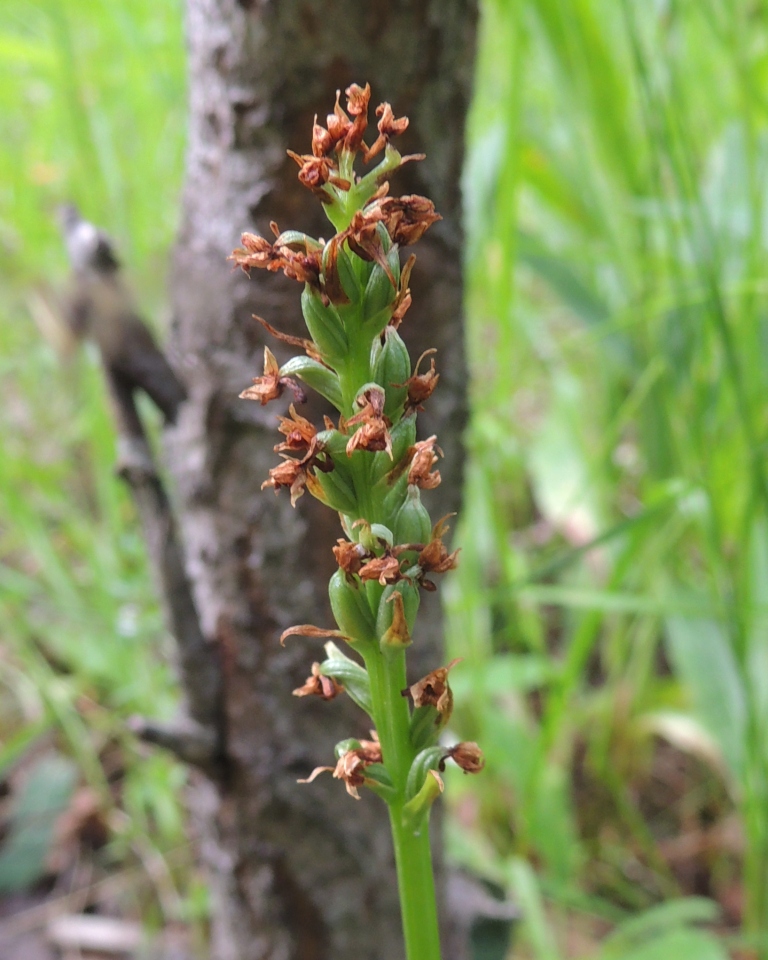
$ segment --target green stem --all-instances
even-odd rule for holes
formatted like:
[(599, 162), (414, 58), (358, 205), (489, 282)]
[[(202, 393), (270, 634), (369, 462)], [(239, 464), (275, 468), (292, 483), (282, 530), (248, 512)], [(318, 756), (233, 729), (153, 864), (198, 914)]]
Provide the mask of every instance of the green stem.
[(365, 653), (365, 661), (370, 680), (375, 725), (381, 742), (384, 762), (396, 788), (401, 802), (405, 800), (405, 784), (414, 755), (410, 742), (410, 716), (408, 704), (402, 693), (406, 686), (405, 655), (403, 649), (384, 656), (378, 644)]
[(389, 806), (396, 862), (403, 928), (407, 960), (440, 960), (439, 932), (428, 826), (425, 822), (418, 834), (403, 825), (402, 810), (406, 800), (405, 785), (414, 754), (410, 739), (410, 710), (402, 692), (407, 686), (404, 649), (382, 652), (378, 645), (364, 653), (370, 680), (374, 719), (382, 746), (383, 760), (395, 786), (396, 796)]
[(390, 807), (390, 818), (394, 843), (402, 918), (407, 960), (440, 960), (441, 956), (428, 823), (424, 824), (419, 834), (405, 828), (402, 823), (402, 807), (393, 803)]

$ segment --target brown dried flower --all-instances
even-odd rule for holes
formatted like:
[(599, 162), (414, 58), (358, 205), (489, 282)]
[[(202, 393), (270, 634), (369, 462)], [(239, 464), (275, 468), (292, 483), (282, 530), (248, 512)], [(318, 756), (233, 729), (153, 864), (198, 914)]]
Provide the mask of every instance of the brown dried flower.
[(362, 566), (359, 572), (360, 577), (363, 581), (372, 580), (377, 580), (381, 585), (385, 585), (397, 582), (403, 578), (400, 569), (400, 562), (397, 557), (387, 551), (382, 557), (372, 559)]
[(376, 109), (376, 115), (380, 118), (377, 125), (379, 134), (371, 147), (364, 153), (363, 158), (366, 163), (383, 149), (389, 142), (392, 137), (400, 135), (407, 129), (409, 122), (407, 116), (396, 120), (389, 102), (383, 102)]
[(456, 567), (459, 550), (449, 553), (442, 540), (442, 535), (448, 531), (447, 519), (453, 514), (448, 514), (435, 524), (430, 542), (423, 548), (419, 554), (417, 562), (422, 570), (420, 582), (423, 587), (430, 591), (434, 591), (435, 587), (430, 581), (424, 579), (425, 573), (444, 573)]
[(280, 637), (280, 644), (284, 645), (286, 639), (290, 636), (305, 636), (314, 638), (331, 637), (351, 642), (349, 638), (339, 630), (320, 628), (310, 624), (299, 624), (291, 627), (283, 631)]
[(375, 202), (383, 215), (383, 221), (393, 242), (401, 246), (406, 246), (417, 242), (431, 225), (443, 218), (435, 210), (434, 205), (430, 199), (417, 195), (407, 195), (399, 197), (385, 197)]
[(436, 445), (437, 436), (433, 435), (425, 440), (417, 442), (412, 449), (412, 457), (408, 477), (409, 484), (413, 484), (423, 489), (434, 489), (441, 483), (441, 477), (439, 471), (430, 472), (432, 468), (438, 461), (436, 450), (442, 455), (442, 451)]
[(368, 779), (365, 774), (366, 767), (373, 763), (382, 763), (381, 747), (378, 740), (366, 741), (359, 741), (360, 746), (344, 753), (339, 759), (335, 768), (327, 766), (315, 768), (308, 778), (299, 780), (298, 783), (311, 783), (321, 772), (332, 772), (334, 777), (344, 781), (347, 793), (356, 799), (360, 799), (358, 788), (365, 785)]
[(355, 153), (362, 144), (368, 122), (368, 110), (371, 94), (370, 86), (367, 82), (364, 88), (356, 84), (350, 85), (346, 90), (348, 112), (353, 118), (352, 124), (346, 134), (344, 142), (344, 149)]
[(440, 375), (436, 372), (434, 358), (430, 359), (430, 370), (423, 374), (419, 374), (420, 364), (425, 357), (437, 352), (434, 347), (423, 352), (417, 361), (414, 373), (404, 384), (395, 384), (396, 387), (407, 387), (408, 391), (406, 406), (406, 412), (423, 409), (422, 404), (429, 398), (436, 388)]
[(456, 658), (446, 666), (436, 669), (403, 692), (411, 695), (415, 707), (432, 706), (441, 714), (450, 715), (453, 705), (453, 698), (448, 682), (448, 674), (455, 665), (461, 662), (461, 658)]
[(386, 450), (392, 459), (392, 442), (388, 427), (392, 426), (390, 419), (383, 414), (386, 394), (381, 388), (372, 388), (365, 391), (357, 400), (358, 406), (362, 407), (361, 411), (346, 421), (346, 427), (360, 425), (347, 443), (346, 452), (349, 457), (357, 449), (372, 451), (379, 451)]
[(461, 742), (448, 750), (448, 756), (467, 774), (472, 774), (479, 773), (485, 767), (485, 759), (477, 743), (473, 742)]
[(416, 260), (416, 256), (412, 253), (401, 270), (400, 280), (397, 293), (393, 305), (393, 310), (390, 325), (397, 329), (400, 325), (406, 313), (411, 305), (412, 301), (409, 283), (411, 273)]
[(359, 573), (364, 561), (371, 556), (370, 552), (360, 543), (354, 543), (341, 538), (337, 540), (337, 545), (332, 548), (338, 564), (345, 573), (347, 580), (351, 580), (353, 575)]
[(339, 102), (341, 91), (337, 89), (336, 94), (336, 99), (333, 113), (327, 116), (327, 126), (329, 134), (333, 140), (335, 145), (345, 138), (351, 126), (351, 121), (347, 115), (341, 107)]
[(324, 203), (332, 203), (332, 197), (323, 189), (326, 184), (330, 184), (344, 191), (348, 191), (351, 187), (350, 181), (338, 176), (338, 168), (328, 157), (311, 155), (300, 155), (288, 149), (287, 153), (300, 167), (298, 178), (301, 183), (310, 190)]
[(286, 457), (283, 462), (269, 470), (269, 478), (262, 483), (261, 488), (274, 487), (276, 494), (282, 486), (290, 490), (291, 503), (294, 507), (296, 502), (303, 494), (307, 479), (307, 469), (302, 462)]
[(315, 115), (312, 134), (312, 152), (315, 157), (326, 157), (331, 154), (336, 144), (336, 142), (328, 130), (317, 123), (317, 115)]
[(264, 372), (262, 376), (254, 379), (252, 386), (247, 388), (239, 395), (241, 399), (258, 400), (262, 407), (272, 400), (279, 398), (287, 385), (292, 391), (297, 403), (306, 403), (306, 395), (295, 379), (288, 377), (280, 377), (279, 364), (269, 348), (265, 346), (264, 351)]
[[(286, 276), (319, 289), (319, 279), (322, 263), (320, 246), (311, 248), (306, 244), (303, 249), (294, 249), (295, 244), (291, 245), (281, 243), (279, 236), (274, 245), (264, 238), (251, 233), (242, 233), (241, 240), (243, 247), (235, 250), (229, 258), (248, 274), (252, 268), (260, 268), (275, 272), (282, 269)], [(277, 228), (272, 223), (273, 231)]]
[(302, 686), (293, 690), (293, 695), (299, 697), (310, 696), (318, 696), (325, 700), (333, 700), (343, 692), (343, 686), (334, 679), (323, 675), (320, 671), (320, 663), (314, 662), (311, 668), (311, 674)]
[(406, 617), (402, 593), (395, 589), (386, 602), (393, 604), (393, 612), (392, 623), (380, 639), (382, 648), (386, 646), (403, 648), (411, 644), (410, 631)]
[(274, 447), (276, 452), (305, 450), (309, 447), (316, 436), (317, 432), (313, 424), (305, 418), (297, 414), (295, 407), (292, 403), (289, 408), (289, 417), (279, 416), (279, 430), (287, 439)]

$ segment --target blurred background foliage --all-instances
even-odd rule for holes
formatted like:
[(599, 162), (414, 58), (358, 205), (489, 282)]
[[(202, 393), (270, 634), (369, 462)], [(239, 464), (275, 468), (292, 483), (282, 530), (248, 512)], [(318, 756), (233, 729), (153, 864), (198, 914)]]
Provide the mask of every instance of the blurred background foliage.
[[(458, 534), (463, 561), (449, 588), (449, 646), (465, 663), (454, 673), (456, 734), (482, 743), (489, 761), (484, 777), (451, 783), (450, 853), (510, 894), (523, 913), (510, 957), (540, 960), (707, 960), (768, 958), (768, 337), (765, 186), (768, 169), (768, 3), (752, 0), (485, 0), (465, 173), (468, 346), (473, 376), (466, 500)], [(61, 810), (77, 796), (100, 827), (97, 869), (142, 871), (135, 908), (158, 923), (200, 915), (205, 900), (190, 873), (179, 795), (185, 772), (165, 757), (138, 749), (124, 731), (131, 712), (171, 713), (175, 700), (169, 652), (131, 505), (113, 474), (113, 438), (95, 357), (87, 351), (63, 364), (47, 338), (46, 288), (64, 276), (64, 258), (52, 215), (57, 201), (72, 199), (116, 237), (147, 316), (163, 325), (164, 274), (178, 210), (186, 111), (181, 0), (4, 0), (0, 13), (0, 154), (0, 592), (1, 648), (0, 761), (6, 829), (0, 852), (0, 890), (21, 890), (51, 869), (40, 830), (30, 839), (19, 791), (36, 775), (56, 784)]]

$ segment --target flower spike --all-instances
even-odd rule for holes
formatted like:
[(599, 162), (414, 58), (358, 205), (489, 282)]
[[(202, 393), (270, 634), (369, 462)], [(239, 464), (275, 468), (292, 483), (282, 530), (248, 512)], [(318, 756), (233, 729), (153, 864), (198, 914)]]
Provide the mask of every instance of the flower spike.
[[(438, 742), (452, 715), (453, 696), (447, 679), (458, 658), (405, 687), (407, 650), (419, 640), (417, 617), (422, 591), (438, 589), (429, 577), (455, 569), (459, 551), (446, 547), (447, 516), (433, 524), (421, 496), (442, 482), (436, 465), (442, 454), (435, 435), (417, 440), (417, 416), (440, 383), (432, 349), (425, 350), (414, 365), (398, 330), (412, 302), (410, 282), (415, 262), (414, 254), (401, 263), (401, 248), (415, 244), (441, 219), (430, 199), (416, 195), (396, 196), (389, 190), (392, 173), (422, 155), (401, 156), (393, 142), (408, 129), (408, 117), (397, 117), (390, 102), (375, 107), (376, 132), (366, 140), (371, 102), (371, 86), (352, 83), (345, 90), (345, 110), (339, 92), (324, 125), (314, 116), (309, 153), (287, 152), (298, 167), (298, 180), (318, 198), (334, 230), (326, 242), (271, 223), (272, 241), (247, 231), (230, 259), (248, 275), (253, 268), (279, 272), (303, 284), (300, 302), (309, 337), (287, 335), (262, 318), (255, 317), (269, 334), (300, 353), (281, 366), (266, 346), (263, 372), (240, 396), (263, 405), (281, 399), (288, 388), (294, 401), (278, 415), (277, 463), (261, 486), (288, 490), (294, 507), (305, 492), (339, 513), (344, 534), (332, 548), (336, 567), (329, 581), (328, 602), (338, 629), (301, 624), (283, 630), (280, 643), (295, 635), (343, 641), (352, 648), (349, 658), (332, 642), (325, 643), (326, 661), (312, 663), (308, 678), (292, 692), (297, 697), (333, 702), (342, 692), (372, 720), (382, 739), (373, 732), (370, 740), (344, 740), (336, 745), (334, 766), (317, 766), (302, 783), (312, 783), (322, 772), (330, 772), (356, 800), (364, 787), (389, 804), (403, 889), (415, 889), (431, 871), (427, 850), (419, 839), (444, 788), (441, 772), (451, 759), (466, 773), (479, 773), (485, 762), (477, 744), (465, 741), (447, 749)], [(295, 375), (337, 411), (316, 418), (299, 414), (295, 406), (307, 399)], [(440, 956), (434, 904), (430, 905), (427, 923), (431, 959)], [(411, 943), (406, 954), (417, 955)]]

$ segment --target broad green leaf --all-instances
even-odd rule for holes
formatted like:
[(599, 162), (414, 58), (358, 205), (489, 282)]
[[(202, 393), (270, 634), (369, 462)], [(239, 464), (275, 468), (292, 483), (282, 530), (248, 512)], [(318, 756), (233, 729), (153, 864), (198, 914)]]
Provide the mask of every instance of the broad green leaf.
[(745, 692), (733, 651), (724, 629), (716, 622), (711, 620), (670, 617), (666, 620), (667, 645), (672, 663), (678, 676), (688, 686), (694, 711), (702, 724), (720, 745), (724, 759), (732, 771), (738, 776), (743, 768), (746, 709)]
[(66, 809), (78, 778), (77, 768), (73, 762), (60, 755), (47, 755), (39, 760), (30, 771), (25, 782), (13, 804), (9, 833), (0, 849), (0, 893), (23, 890), (44, 875), (46, 861), (54, 838), (55, 819)]

